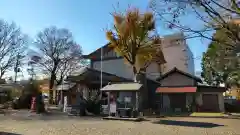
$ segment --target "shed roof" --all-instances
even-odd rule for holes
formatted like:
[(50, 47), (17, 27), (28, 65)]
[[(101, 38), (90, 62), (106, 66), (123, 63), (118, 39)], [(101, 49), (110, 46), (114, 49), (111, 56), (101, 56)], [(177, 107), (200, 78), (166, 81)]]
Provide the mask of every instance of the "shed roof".
[(142, 86), (142, 84), (136, 83), (132, 83), (126, 82), (128, 83), (120, 83), (110, 84), (102, 88), (101, 91), (138, 91)]
[(202, 83), (202, 80), (198, 77), (185, 72), (180, 70), (175, 67), (176, 68), (174, 68), (161, 76), (161, 77), (156, 79), (159, 81), (165, 78), (174, 73), (178, 73), (190, 78), (193, 79), (198, 82)]

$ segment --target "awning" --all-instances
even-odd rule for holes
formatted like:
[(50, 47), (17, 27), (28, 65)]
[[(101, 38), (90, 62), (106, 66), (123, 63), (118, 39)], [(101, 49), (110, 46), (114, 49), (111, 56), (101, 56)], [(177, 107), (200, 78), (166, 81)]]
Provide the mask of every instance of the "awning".
[(136, 83), (130, 83), (126, 82), (126, 83), (110, 84), (102, 88), (101, 91), (138, 91), (142, 86), (142, 84)]
[(156, 93), (193, 93), (197, 91), (197, 87), (158, 87), (156, 91)]

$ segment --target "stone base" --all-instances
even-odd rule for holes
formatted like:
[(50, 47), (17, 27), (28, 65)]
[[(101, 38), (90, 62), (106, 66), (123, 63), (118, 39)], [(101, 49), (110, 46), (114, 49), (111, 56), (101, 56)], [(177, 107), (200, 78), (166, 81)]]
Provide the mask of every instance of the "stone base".
[(115, 120), (128, 121), (139, 122), (144, 121), (144, 118), (127, 118), (113, 117), (109, 116), (107, 117), (103, 117), (104, 120)]

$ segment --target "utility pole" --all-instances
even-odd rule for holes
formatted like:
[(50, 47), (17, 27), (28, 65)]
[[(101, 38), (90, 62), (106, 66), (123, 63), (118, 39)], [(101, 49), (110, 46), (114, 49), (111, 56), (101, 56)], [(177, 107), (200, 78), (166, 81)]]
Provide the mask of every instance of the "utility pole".
[(100, 83), (100, 100), (102, 100), (102, 91), (101, 91), (103, 83), (102, 85), (102, 82), (103, 80), (102, 79), (103, 75), (102, 77), (102, 70), (103, 66), (102, 63), (103, 53), (103, 49), (102, 51), (103, 47), (101, 47), (101, 64), (100, 62), (101, 66), (101, 73), (100, 80), (101, 78)]

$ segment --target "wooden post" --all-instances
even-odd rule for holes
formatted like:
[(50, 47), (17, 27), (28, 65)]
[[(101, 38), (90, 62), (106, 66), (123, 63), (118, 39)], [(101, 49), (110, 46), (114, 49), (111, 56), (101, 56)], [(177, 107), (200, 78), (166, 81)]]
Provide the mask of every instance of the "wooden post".
[(111, 115), (110, 108), (110, 92), (108, 92), (108, 111), (109, 117)]
[(61, 96), (60, 94), (61, 98), (60, 100), (61, 102), (61, 106), (63, 103), (63, 90), (61, 90)]
[(139, 110), (139, 103), (138, 92), (136, 92), (136, 109), (137, 113)]

